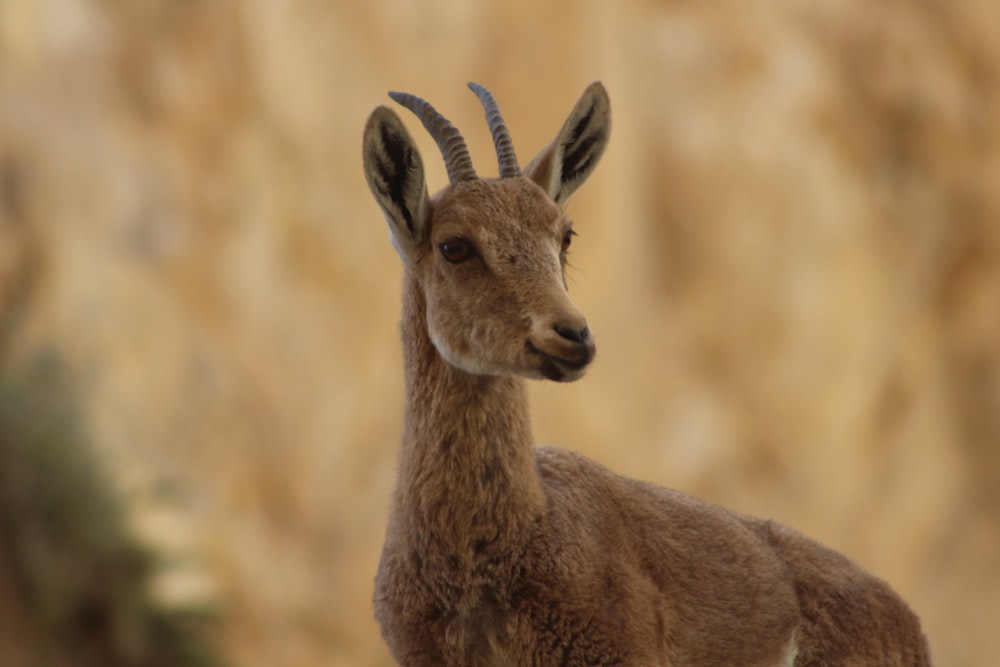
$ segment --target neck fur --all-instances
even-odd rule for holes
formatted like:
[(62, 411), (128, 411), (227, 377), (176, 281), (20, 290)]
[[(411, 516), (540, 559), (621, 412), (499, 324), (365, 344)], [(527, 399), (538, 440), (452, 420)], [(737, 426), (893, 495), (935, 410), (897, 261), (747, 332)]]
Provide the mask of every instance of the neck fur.
[(428, 335), (425, 299), (420, 287), (409, 274), (404, 281), (404, 306), (401, 326), (407, 391), (401, 459), (393, 513), (399, 533), (419, 558), (439, 561), (454, 576), (473, 572), (500, 552), (517, 551), (524, 540), (529, 524), (542, 513), (543, 500), (534, 460), (525, 381), (517, 377), (472, 375), (449, 364), (438, 353)]

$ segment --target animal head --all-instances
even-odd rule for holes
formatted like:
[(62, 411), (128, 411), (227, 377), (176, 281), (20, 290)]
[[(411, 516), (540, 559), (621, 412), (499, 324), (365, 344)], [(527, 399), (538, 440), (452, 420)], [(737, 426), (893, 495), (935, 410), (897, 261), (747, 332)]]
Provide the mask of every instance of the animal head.
[(367, 121), (362, 144), (366, 180), (387, 221), (393, 245), (425, 298), (427, 333), (440, 355), (449, 363), (473, 374), (512, 375), (569, 382), (582, 376), (595, 354), (594, 340), (585, 320), (568, 297), (565, 275), (566, 257), (574, 232), (562, 206), (593, 171), (608, 142), (610, 130), (610, 103), (604, 87), (598, 82), (588, 87), (553, 140), (522, 172), (509, 135), (494, 98), (483, 86), (468, 84), (482, 102), (493, 137), (500, 169), (498, 179), (478, 178), (461, 133), (425, 100), (408, 94), (389, 93), (394, 100), (412, 111), (439, 145), (451, 183), (434, 196), (429, 197), (421, 155), (398, 115), (386, 106), (377, 107)]

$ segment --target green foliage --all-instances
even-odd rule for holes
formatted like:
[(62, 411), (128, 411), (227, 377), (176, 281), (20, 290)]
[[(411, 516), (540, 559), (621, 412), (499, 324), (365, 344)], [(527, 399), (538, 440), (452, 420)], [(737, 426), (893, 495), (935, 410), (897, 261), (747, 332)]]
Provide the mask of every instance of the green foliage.
[(0, 564), (12, 570), (3, 577), (12, 582), (29, 624), (46, 645), (60, 647), (59, 663), (91, 667), (115, 665), (142, 667), (209, 667), (219, 663), (203, 636), (207, 614), (161, 608), (149, 597), (148, 584), (156, 566), (154, 556), (136, 542), (126, 529), (125, 509), (114, 485), (85, 434), (76, 405), (76, 392), (56, 355), (49, 353), (20, 368), (0, 368), (0, 550), (7, 555)]

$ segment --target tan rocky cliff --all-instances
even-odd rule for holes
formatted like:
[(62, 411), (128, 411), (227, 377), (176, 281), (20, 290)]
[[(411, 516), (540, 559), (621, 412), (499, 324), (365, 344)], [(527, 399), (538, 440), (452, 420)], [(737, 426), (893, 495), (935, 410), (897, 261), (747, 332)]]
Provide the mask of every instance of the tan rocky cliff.
[[(388, 665), (369, 601), (395, 467), (403, 394), (397, 329), (400, 268), (361, 172), (360, 135), (366, 114), (394, 88), (425, 96), (463, 130), (480, 171), (494, 170), (489, 134), (465, 81), (481, 81), (497, 96), (522, 158), (547, 142), (587, 83), (601, 78), (611, 94), (615, 122), (610, 149), (596, 175), (568, 207), (580, 236), (573, 244), (571, 290), (597, 335), (600, 353), (588, 378), (573, 385), (532, 387), (538, 438), (573, 448), (617, 470), (794, 526), (844, 552), (894, 585), (921, 615), (939, 665), (990, 665), (1000, 653), (1000, 359), (1000, 43), (1000, 6), (990, 0), (865, 3), (785, 0), (767, 4), (457, 2), (111, 2), (52, 1), (0, 3), (0, 308), (23, 315), (10, 346), (22, 354), (51, 343), (69, 360), (83, 387), (91, 434), (131, 501), (134, 530), (171, 558), (155, 589), (168, 602), (210, 601), (223, 610), (220, 641), (234, 665)], [(433, 189), (447, 182), (433, 143), (413, 125)]]

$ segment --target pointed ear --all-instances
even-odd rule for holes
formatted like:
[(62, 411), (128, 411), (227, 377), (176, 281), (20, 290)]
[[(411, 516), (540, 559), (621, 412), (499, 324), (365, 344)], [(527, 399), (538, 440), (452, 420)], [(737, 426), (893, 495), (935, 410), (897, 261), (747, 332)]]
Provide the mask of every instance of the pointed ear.
[(382, 209), (388, 223), (393, 244), (404, 261), (412, 261), (426, 238), (429, 210), (427, 190), (422, 162), (416, 146), (397, 115), (387, 107), (381, 106), (373, 111), (366, 124), (363, 137), (363, 159), (365, 176), (372, 194)]
[(594, 82), (586, 90), (576, 105), (553, 142), (540, 152), (527, 167), (524, 173), (546, 191), (560, 205), (564, 204), (578, 187), (589, 177), (603, 153), (609, 140), (611, 123), (610, 100), (601, 82)]

